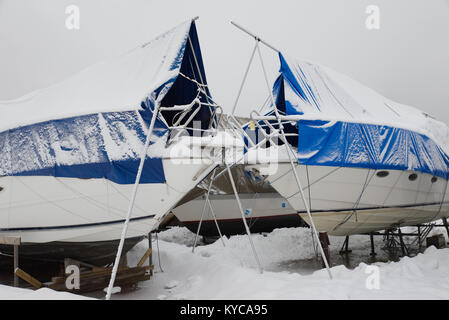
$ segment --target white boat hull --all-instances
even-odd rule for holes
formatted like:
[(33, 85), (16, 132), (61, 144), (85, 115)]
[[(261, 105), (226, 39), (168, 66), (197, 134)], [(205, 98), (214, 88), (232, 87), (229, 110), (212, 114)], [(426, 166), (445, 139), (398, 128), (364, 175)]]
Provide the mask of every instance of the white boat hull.
[[(316, 166), (296, 166), (296, 171), (302, 184), (306, 200), (310, 207), (316, 228), (321, 232), (327, 232), (333, 235), (345, 235), (366, 233), (398, 226), (416, 225), (445, 217), (449, 215), (447, 180), (423, 173), (397, 170), (372, 170), (357, 168)], [(306, 222), (310, 223), (299, 189), (289, 163), (279, 163), (277, 170), (270, 172), (265, 170), (266, 165), (252, 165), (247, 167), (250, 171), (252, 167), (259, 171), (262, 175), (266, 174), (271, 186), (279, 192), (301, 216)], [(387, 171), (388, 175), (382, 178), (376, 174), (380, 171)], [(408, 178), (413, 174), (418, 175), (413, 181)]]
[[(277, 193), (245, 193), (239, 195), (245, 214), (246, 219), (250, 228), (251, 232), (269, 232), (276, 228), (287, 227), (296, 227), (301, 226), (302, 220), (288, 202)], [(242, 221), (242, 217), (236, 200), (234, 194), (214, 194), (209, 196), (212, 207), (222, 234), (227, 235), (241, 234), (245, 233), (244, 225)], [(175, 215), (181, 223), (196, 234), (205, 202), (205, 194), (182, 205), (177, 207), (172, 210)], [(218, 236), (218, 231), (208, 206), (201, 224), (200, 235), (207, 236)]]
[[(117, 184), (105, 179), (58, 178), (46, 176), (8, 176), (0, 178), (0, 185), (3, 189), (0, 193), (0, 236), (19, 236), (24, 243), (69, 242), (73, 243), (109, 241), (120, 238), (133, 187), (132, 184)], [(163, 165), (166, 183), (143, 184), (139, 186), (133, 211), (127, 234), (127, 239), (146, 235), (155, 228), (174, 205), (216, 166), (211, 160), (192, 161), (187, 160), (180, 164), (180, 159), (173, 160), (163, 159)]]

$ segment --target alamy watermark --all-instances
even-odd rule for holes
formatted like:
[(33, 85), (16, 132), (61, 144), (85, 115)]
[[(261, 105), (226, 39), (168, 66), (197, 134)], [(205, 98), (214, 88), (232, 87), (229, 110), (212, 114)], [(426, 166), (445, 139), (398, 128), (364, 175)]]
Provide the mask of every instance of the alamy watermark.
[(80, 288), (80, 270), (79, 266), (75, 265), (68, 265), (65, 270), (66, 275), (68, 275), (65, 282), (65, 285), (68, 290), (79, 290)]
[[(206, 159), (213, 160), (220, 160), (228, 164), (238, 163), (245, 164), (264, 164), (264, 174), (274, 174), (278, 168), (279, 160), (283, 159), (288, 161), (287, 146), (283, 145), (275, 134), (268, 139), (266, 138), (268, 133), (261, 130), (257, 130), (251, 125), (246, 126), (243, 132), (231, 129), (224, 129), (219, 131), (213, 130), (209, 131), (201, 129), (201, 121), (194, 121), (192, 128), (173, 130), (169, 139), (172, 143), (172, 147), (168, 149), (168, 156), (174, 164), (197, 164)], [(291, 156), (296, 157), (292, 153)]]
[(368, 16), (366, 18), (365, 23), (365, 27), (369, 30), (379, 30), (380, 28), (380, 8), (376, 5), (369, 5), (368, 7), (367, 5), (365, 12)]
[(368, 290), (379, 290), (380, 288), (380, 268), (377, 266), (372, 265), (368, 265), (365, 269), (365, 274), (369, 274), (365, 281), (365, 285)]
[(78, 6), (74, 5), (70, 5), (65, 8), (66, 17), (65, 21), (65, 25), (68, 30), (79, 30), (80, 28), (80, 10)]

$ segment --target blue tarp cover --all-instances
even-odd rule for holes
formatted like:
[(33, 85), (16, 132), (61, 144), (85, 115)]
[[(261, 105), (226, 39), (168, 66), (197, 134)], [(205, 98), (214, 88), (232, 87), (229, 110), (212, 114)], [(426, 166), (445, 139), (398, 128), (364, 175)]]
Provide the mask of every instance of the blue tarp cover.
[[(1, 129), (0, 136), (0, 176), (46, 176), (80, 178), (105, 178), (120, 184), (130, 184), (134, 183), (146, 137), (146, 133), (155, 103), (168, 107), (174, 104), (189, 104), (197, 94), (196, 87), (179, 75), (180, 72), (192, 79), (198, 79), (198, 70), (192, 62), (193, 51), (199, 61), (199, 67), (205, 83), (205, 78), (197, 34), (194, 22), (188, 21), (145, 44), (117, 58), (95, 65), (60, 83), (17, 100), (9, 102), (0, 102)], [(162, 119), (157, 119), (140, 182), (145, 183), (164, 183), (165, 179), (162, 161), (164, 146), (167, 139), (167, 126)], [(208, 119), (210, 112), (205, 113), (201, 111), (197, 114), (198, 120)], [(188, 45), (188, 37), (192, 40), (192, 45)]]
[[(146, 135), (143, 126), (144, 119), (138, 111), (129, 111), (127, 112), (104, 113), (50, 121), (35, 124), (10, 130), (0, 133), (0, 166), (2, 175), (35, 176), (46, 176), (80, 178), (106, 178), (116, 183), (123, 184), (134, 184), (140, 160), (140, 154), (144, 146)], [(141, 178), (141, 183), (160, 183), (165, 181), (161, 158), (152, 141)], [(153, 141), (162, 136), (167, 130), (159, 120), (155, 126)]]
[(306, 165), (316, 165), (344, 167), (358, 167), (374, 169), (385, 169), (410, 170), (427, 173), (448, 179), (449, 160), (446, 154), (431, 140), (425, 136), (409, 130), (379, 125), (315, 120), (299, 120), (298, 125), (298, 143), (299, 163)]
[[(345, 91), (344, 87), (332, 81), (320, 68), (308, 63), (293, 62), (286, 59), (280, 54), (281, 67), (280, 74), (273, 87), (273, 91), (278, 109), (283, 113), (287, 114), (304, 115), (305, 119), (298, 122), (298, 143), (299, 163), (307, 165), (314, 165), (384, 169), (411, 170), (430, 174), (448, 179), (449, 175), (449, 157), (440, 146), (426, 135), (407, 129), (390, 125), (370, 124), (365, 121), (357, 121), (358, 113), (360, 118), (367, 114), (376, 112), (376, 104), (372, 109), (367, 109), (351, 97), (351, 92)], [(340, 114), (349, 121), (332, 120), (334, 116)], [(312, 115), (313, 120), (307, 119), (307, 115)], [(387, 106), (378, 107), (379, 112)]]

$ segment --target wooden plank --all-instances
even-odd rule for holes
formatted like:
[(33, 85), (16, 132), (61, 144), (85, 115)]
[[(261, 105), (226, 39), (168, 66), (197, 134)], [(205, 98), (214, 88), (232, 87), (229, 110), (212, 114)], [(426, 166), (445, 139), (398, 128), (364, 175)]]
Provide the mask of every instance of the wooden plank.
[(145, 261), (150, 255), (152, 253), (152, 249), (150, 247), (145, 253), (140, 260), (137, 265), (137, 267), (142, 267)]
[(0, 237), (0, 244), (9, 245), (20, 245), (21, 243), (21, 238), (19, 237), (1, 236)]
[[(113, 268), (102, 268), (104, 269), (94, 271), (84, 272), (80, 273), (80, 281), (85, 279), (89, 279), (91, 281), (96, 278), (106, 277), (110, 277)], [(117, 277), (128, 274), (132, 274), (138, 272), (145, 272), (148, 270), (152, 270), (153, 266), (144, 266), (142, 267), (137, 267), (129, 268), (125, 267), (123, 268), (119, 268), (117, 272)], [(62, 276), (58, 277), (52, 277), (52, 283), (55, 284), (65, 283), (66, 276)]]
[[(80, 289), (76, 290), (77, 289), (67, 290), (68, 289), (62, 284), (48, 286), (52, 289), (58, 291), (65, 291), (74, 293), (78, 294), (102, 290), (108, 286), (109, 280), (109, 276), (101, 281), (90, 282), (80, 283)], [(125, 278), (117, 279), (116, 280), (115, 286), (119, 286), (121, 287), (136, 284), (141, 281), (145, 281), (150, 279), (150, 275), (145, 275), (139, 274), (141, 275), (134, 275)]]
[[(110, 277), (111, 270), (107, 270), (109, 273), (96, 274), (91, 277), (84, 277), (80, 279), (80, 289), (76, 289), (68, 290), (65, 285), (65, 278), (58, 278), (59, 281), (48, 284), (48, 287), (54, 290), (59, 291), (64, 291), (76, 293), (82, 293), (95, 291), (102, 290), (107, 287)], [(150, 279), (150, 275), (146, 274), (146, 271), (152, 269), (152, 266), (145, 266), (147, 267), (133, 268), (129, 268), (118, 273), (115, 284), (118, 286), (122, 285), (129, 285), (134, 284), (140, 281), (144, 281)]]
[(42, 287), (43, 285), (40, 281), (36, 279), (24, 271), (19, 268), (16, 268), (14, 273), (22, 279), (33, 286), (34, 288), (38, 289)]

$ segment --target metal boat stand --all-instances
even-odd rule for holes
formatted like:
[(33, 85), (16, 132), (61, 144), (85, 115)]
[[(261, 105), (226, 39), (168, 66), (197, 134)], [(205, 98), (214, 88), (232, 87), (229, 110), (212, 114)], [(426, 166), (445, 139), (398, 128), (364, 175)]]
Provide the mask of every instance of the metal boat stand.
[[(382, 235), (385, 243), (385, 245), (383, 248), (391, 253), (396, 254), (399, 249), (400, 249), (402, 253), (402, 257), (408, 255), (409, 251), (403, 240), (403, 236), (404, 234), (402, 233), (400, 228), (389, 228), (391, 229), (386, 229), (384, 233), (376, 233), (374, 232), (369, 235), (372, 237), (375, 235)], [(406, 234), (409, 235), (411, 234)]]
[[(231, 118), (233, 117), (240, 95), (248, 74), (249, 69), (254, 57), (255, 51), (257, 51), (263, 72), (265, 81), (269, 95), (275, 114), (274, 120), (278, 123), (279, 129), (275, 129), (269, 122), (265, 121), (266, 125), (268, 125), (272, 132), (277, 133), (282, 142), (285, 144), (291, 167), (295, 180), (309, 219), (311, 228), (321, 255), (323, 261), (328, 273), (330, 279), (332, 279), (332, 275), (330, 269), (327, 257), (323, 249), (323, 246), (317, 231), (311, 214), (310, 209), (305, 197), (301, 182), (296, 171), (296, 167), (293, 159), (295, 154), (287, 140), (281, 120), (281, 116), (277, 108), (273, 94), (271, 90), (264, 62), (260, 49), (259, 43), (262, 43), (277, 53), (280, 53), (277, 49), (246, 29), (234, 22), (230, 22), (236, 27), (250, 36), (256, 41), (247, 67), (232, 111)], [(235, 188), (234, 191), (240, 207), (240, 203)], [(265, 136), (265, 139), (269, 138), (271, 141), (271, 132), (269, 137)], [(245, 219), (243, 213), (241, 218)], [(248, 143), (250, 143), (250, 139), (248, 139)]]
[(370, 233), (370, 239), (371, 251), (370, 255), (371, 257), (375, 257), (376, 255), (374, 241), (374, 237), (373, 233)]
[(207, 205), (212, 215), (223, 246), (225, 246), (225, 242), (224, 242), (222, 234), (211, 203), (210, 200), (210, 194), (211, 188), (215, 179), (216, 172), (217, 168), (216, 167), (213, 171), (206, 195), (206, 197), (201, 216), (200, 220), (195, 237), (194, 244), (192, 248), (192, 253), (193, 253), (197, 245), (197, 243), (202, 224), (202, 223), (206, 210)]
[(351, 253), (353, 251), (349, 249), (349, 236), (347, 236), (346, 235), (345, 240), (339, 252), (340, 255), (347, 254)]
[(448, 237), (449, 240), (449, 224), (447, 220), (447, 217), (443, 217), (445, 218), (442, 218), (442, 221), (447, 233)]
[[(208, 190), (206, 195), (206, 199), (204, 204), (202, 213), (196, 235), (194, 245), (192, 249), (192, 253), (195, 250), (202, 222), (207, 206), (208, 206), (213, 216), (220, 238), (224, 247), (225, 245), (222, 234), (211, 204), (209, 196), (214, 181), (223, 174), (227, 172), (230, 180), (234, 195), (236, 199), (241, 215), (242, 221), (244, 225), (246, 233), (248, 237), (253, 253), (255, 259), (260, 273), (263, 273), (263, 269), (256, 251), (254, 244), (252, 240), (250, 229), (246, 220), (245, 214), (240, 199), (230, 168), (231, 167), (226, 161), (225, 155), (223, 155), (223, 161), (226, 168), (216, 176), (216, 169), (213, 171), (211, 180), (209, 183)], [(233, 165), (237, 163), (239, 161), (235, 161)]]
[[(207, 86), (202, 76), (197, 57), (193, 48), (192, 41), (189, 36), (187, 41), (192, 48), (193, 56), (199, 76), (199, 82), (195, 79), (191, 79), (180, 73), (180, 75), (185, 77), (196, 84), (198, 88), (198, 95), (203, 92), (208, 103), (201, 102), (197, 97), (189, 105), (166, 108), (161, 106), (160, 103), (156, 102), (152, 114), (151, 122), (147, 131), (146, 139), (144, 147), (140, 156), (140, 160), (138, 169), (126, 217), (123, 227), (119, 246), (117, 252), (105, 298), (108, 300), (111, 298), (112, 291), (119, 266), (125, 239), (137, 192), (144, 163), (146, 158), (156, 119), (161, 112), (166, 110), (173, 111), (180, 111), (184, 113), (173, 126), (167, 127), (172, 130), (180, 130), (173, 139), (173, 140), (182, 133), (182, 129), (186, 129), (187, 125), (192, 122), (196, 112), (193, 112), (187, 120), (181, 125), (181, 121), (186, 115), (189, 110), (191, 110), (195, 103), (199, 104), (198, 111), (201, 107), (206, 106), (211, 110), (211, 106), (215, 108), (215, 110), (212, 114), (214, 115), (209, 123), (209, 127), (210, 127), (215, 118), (216, 110), (221, 108), (221, 107), (211, 102), (207, 93), (204, 89)], [(194, 21), (200, 17), (195, 17), (191, 20)]]

